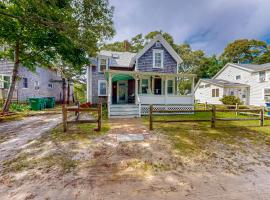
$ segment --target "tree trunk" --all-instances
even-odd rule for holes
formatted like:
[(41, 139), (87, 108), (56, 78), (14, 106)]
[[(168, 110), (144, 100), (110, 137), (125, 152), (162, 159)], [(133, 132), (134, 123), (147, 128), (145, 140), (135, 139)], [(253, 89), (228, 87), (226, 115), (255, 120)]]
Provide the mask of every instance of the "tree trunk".
[(15, 57), (14, 62), (15, 60), (14, 65), (13, 72), (12, 76), (11, 85), (10, 85), (7, 98), (5, 102), (2, 110), (3, 112), (4, 113), (9, 111), (9, 109), (12, 99), (16, 84), (17, 79), (18, 77), (18, 73), (20, 61), (19, 60), (19, 41), (16, 42), (14, 57)]
[(68, 86), (67, 84), (67, 103), (69, 106), (70, 98), (70, 81), (68, 78), (67, 82)]
[(66, 79), (64, 78), (62, 78), (62, 85), (63, 95), (62, 104), (66, 104)]

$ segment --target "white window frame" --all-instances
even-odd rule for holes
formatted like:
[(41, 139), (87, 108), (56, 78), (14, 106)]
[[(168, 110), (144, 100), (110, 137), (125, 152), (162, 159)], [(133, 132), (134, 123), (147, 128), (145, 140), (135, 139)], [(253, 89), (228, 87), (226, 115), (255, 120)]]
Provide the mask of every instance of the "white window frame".
[[(211, 94), (212, 98), (219, 98), (220, 96), (220, 92), (219, 88), (212, 88), (211, 93), (212, 91), (212, 96)], [(213, 89), (214, 91), (214, 96), (213, 93)], [(218, 90), (218, 94), (217, 96), (217, 92)]]
[[(150, 92), (151, 90), (150, 78), (141, 78), (140, 81), (140, 94), (147, 94), (152, 93)], [(144, 80), (148, 80), (148, 84), (147, 93), (142, 93), (142, 81)]]
[[(4, 86), (5, 85), (4, 81), (4, 77), (9, 77), (10, 81), (10, 85), (11, 83), (11, 75), (1, 74), (0, 75), (0, 89), (5, 89)], [(6, 89), (8, 89), (7, 87)]]
[(40, 89), (40, 85), (39, 81), (34, 81), (34, 88), (35, 90), (39, 90)]
[[(28, 89), (29, 87), (29, 81), (27, 77), (23, 77), (22, 80), (22, 89)], [(27, 87), (24, 86), (24, 79), (28, 80), (27, 81)]]
[[(106, 80), (98, 80), (98, 96), (107, 96), (107, 83)], [(100, 94), (100, 90), (101, 88), (100, 87), (101, 83), (105, 83), (106, 93), (106, 94)]]
[(263, 95), (263, 99), (265, 102), (265, 89), (269, 89), (270, 91), (270, 88), (263, 88), (263, 93), (262, 91)]
[[(175, 94), (175, 80), (173, 79), (167, 79), (167, 87), (166, 90), (167, 88), (167, 93), (168, 95), (172, 95)], [(169, 84), (168, 83), (170, 81), (172, 81), (172, 93), (168, 93), (168, 88)]]
[(98, 71), (99, 73), (103, 73), (104, 72), (100, 70), (101, 59), (102, 60), (106, 60), (106, 70), (108, 70), (108, 58), (104, 57), (99, 57), (98, 60)]
[[(159, 49), (153, 49), (153, 68), (162, 69), (164, 68), (164, 51)], [(161, 55), (161, 66), (159, 67), (158, 65), (157, 67), (155, 61), (156, 53), (160, 53)]]
[[(266, 71), (259, 71), (258, 74), (258, 82), (265, 82), (267, 78), (267, 76)], [(261, 78), (260, 73), (263, 72), (264, 74), (264, 80), (261, 80)]]

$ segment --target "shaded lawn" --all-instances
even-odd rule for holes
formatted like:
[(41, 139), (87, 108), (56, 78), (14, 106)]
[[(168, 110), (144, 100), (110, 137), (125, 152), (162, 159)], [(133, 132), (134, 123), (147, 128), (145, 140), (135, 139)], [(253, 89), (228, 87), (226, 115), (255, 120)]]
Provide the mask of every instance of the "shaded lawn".
[[(216, 142), (235, 147), (240, 148), (248, 141), (255, 145), (265, 144), (270, 146), (270, 120), (265, 120), (265, 126), (263, 127), (259, 126), (260, 122), (258, 120), (254, 121), (216, 121), (216, 128), (211, 128), (211, 122), (188, 122), (166, 123), (153, 123), (154, 130), (163, 134), (169, 138), (172, 142), (175, 148), (180, 154), (185, 155), (197, 154), (203, 151), (208, 151), (209, 146), (211, 146), (211, 143)], [(200, 119), (211, 119), (211, 112), (207, 113), (200, 113), (181, 115), (162, 115), (164, 116), (159, 115), (153, 116), (154, 120)], [(245, 116), (240, 114), (236, 115), (235, 113), (217, 113), (217, 118), (242, 118), (255, 117), (253, 116)], [(144, 123), (148, 126), (148, 117), (144, 117)]]

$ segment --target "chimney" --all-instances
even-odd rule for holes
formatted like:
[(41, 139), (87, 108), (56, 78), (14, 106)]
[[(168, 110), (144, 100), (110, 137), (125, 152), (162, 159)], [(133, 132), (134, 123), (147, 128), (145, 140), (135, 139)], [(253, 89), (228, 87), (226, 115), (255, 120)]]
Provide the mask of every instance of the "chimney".
[(130, 45), (128, 41), (129, 40), (124, 40), (124, 51), (127, 52), (129, 51), (129, 45)]

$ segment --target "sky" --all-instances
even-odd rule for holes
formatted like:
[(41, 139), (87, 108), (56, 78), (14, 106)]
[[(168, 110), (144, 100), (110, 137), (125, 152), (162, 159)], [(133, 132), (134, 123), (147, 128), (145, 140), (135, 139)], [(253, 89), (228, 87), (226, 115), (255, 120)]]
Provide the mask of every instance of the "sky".
[(202, 49), (208, 54), (220, 54), (228, 43), (240, 38), (255, 39), (262, 40), (270, 43), (270, 0), (109, 0), (110, 4), (115, 7), (114, 15), (114, 19), (116, 34), (112, 41), (120, 41), (131, 38), (140, 33), (146, 34), (151, 31), (157, 30), (161, 30), (172, 35), (177, 44), (185, 43), (189, 43), (193, 49)]

